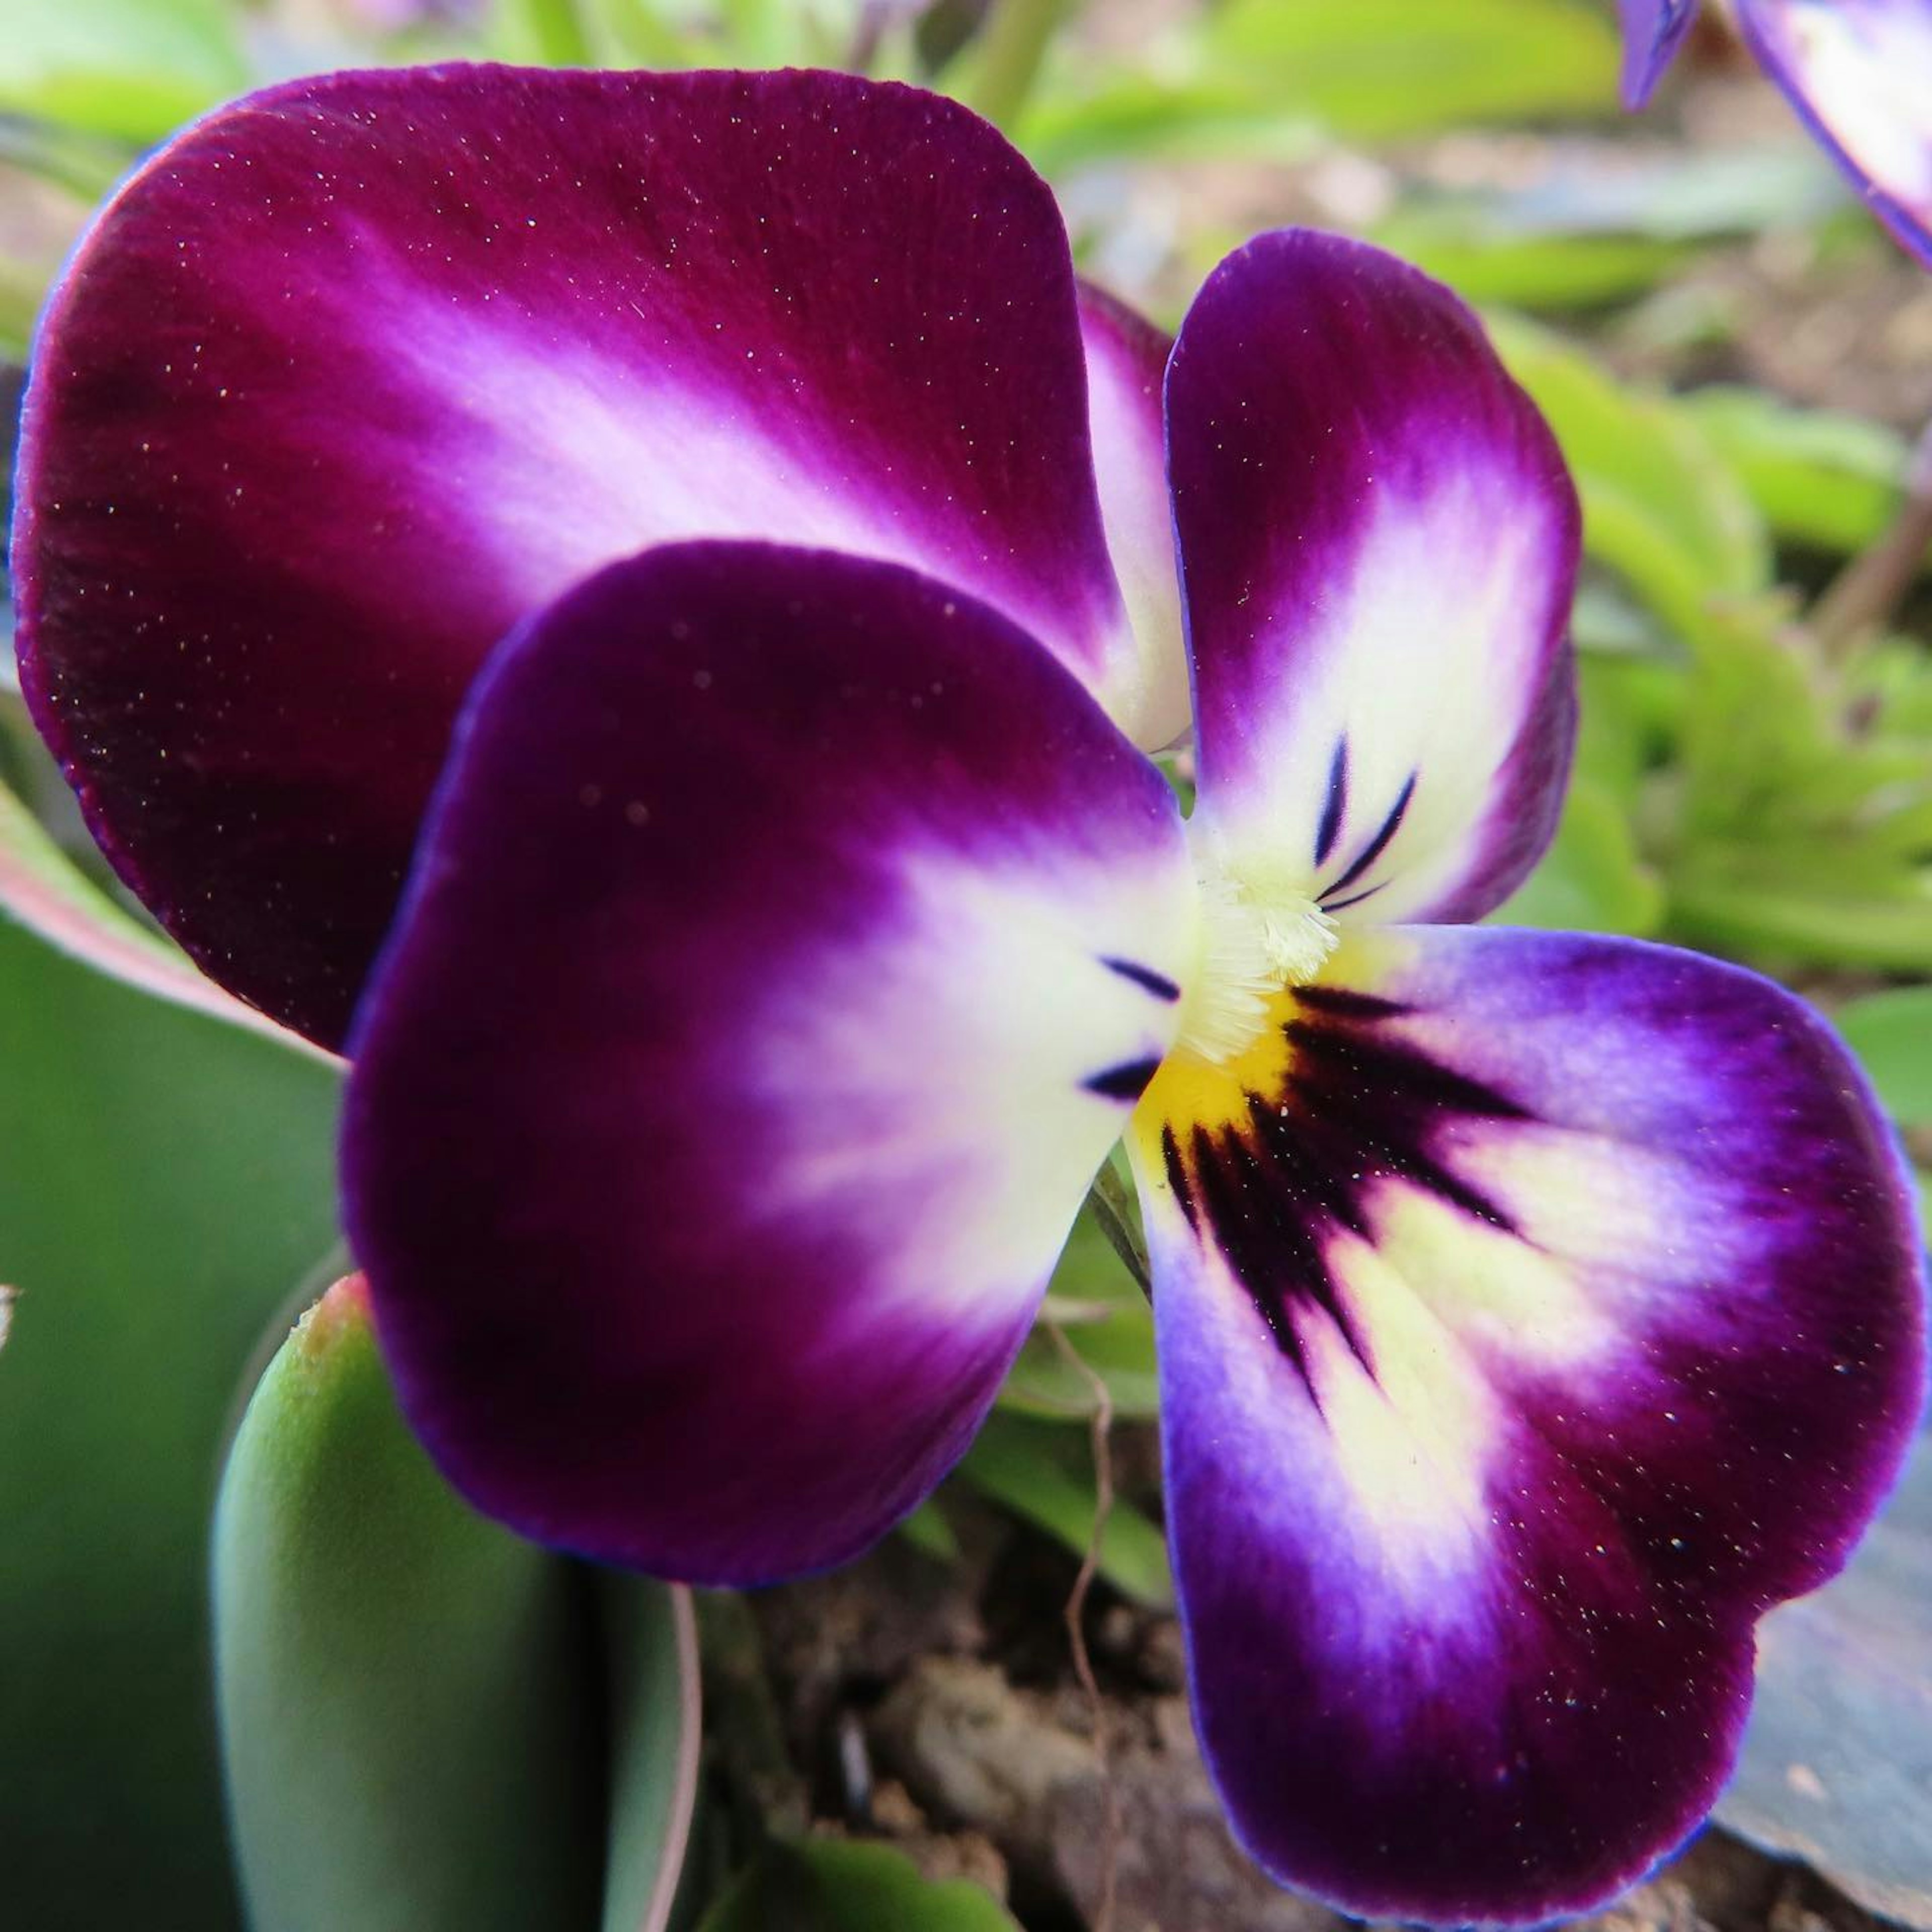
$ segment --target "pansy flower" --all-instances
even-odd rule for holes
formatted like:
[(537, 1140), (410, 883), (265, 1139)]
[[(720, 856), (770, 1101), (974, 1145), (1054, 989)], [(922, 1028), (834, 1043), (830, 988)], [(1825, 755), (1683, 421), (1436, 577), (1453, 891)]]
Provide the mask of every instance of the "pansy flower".
[[(1807, 126), (1896, 237), (1922, 260), (1932, 266), (1932, 4), (1927, 0), (1734, 0), (1738, 25), (1752, 52)], [(1699, 0), (1618, 0), (1624, 35), (1624, 104), (1633, 110), (1645, 104), (1696, 20)]]
[[(26, 404), (16, 556), (29, 698), (122, 876), (218, 979), (352, 1061), (342, 1144), (346, 1217), (405, 1409), (450, 1478), (481, 1508), (546, 1543), (680, 1579), (748, 1585), (851, 1558), (917, 1504), (962, 1453), (1016, 1355), (1096, 1166), (1125, 1137), (1151, 1246), (1170, 1522), (1202, 1739), (1238, 1833), (1270, 1870), (1367, 1913), (1532, 1920), (1607, 1897), (1694, 1826), (1732, 1758), (1761, 1612), (1834, 1572), (1892, 1478), (1919, 1402), (1922, 1304), (1909, 1196), (1870, 1094), (1807, 1009), (1748, 973), (1645, 944), (1478, 926), (1548, 842), (1570, 754), (1577, 504), (1549, 431), (1453, 296), (1375, 250), (1306, 232), (1264, 235), (1214, 272), (1174, 341), (1077, 280), (1050, 193), (993, 130), (941, 98), (830, 75), (608, 75), (455, 68), (306, 80), (216, 114), (154, 158), (100, 218), (50, 307)], [(1150, 754), (1192, 734), (1199, 794), (1187, 816)]]

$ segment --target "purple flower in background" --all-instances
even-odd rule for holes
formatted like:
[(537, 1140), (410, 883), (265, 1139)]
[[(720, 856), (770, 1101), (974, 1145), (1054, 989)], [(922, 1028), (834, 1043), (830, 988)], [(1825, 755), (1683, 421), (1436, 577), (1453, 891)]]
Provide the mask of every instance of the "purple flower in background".
[[(1748, 973), (1637, 943), (1470, 926), (1522, 880), (1550, 836), (1571, 751), (1576, 502), (1548, 430), (1452, 296), (1376, 250), (1306, 232), (1264, 236), (1215, 270), (1174, 340), (1077, 281), (1051, 194), (992, 130), (943, 99), (824, 74), (629, 76), (450, 69), (304, 81), (214, 116), (158, 156), (100, 218), (50, 311), (27, 402), (16, 553), (29, 700), (122, 875), (222, 982), (353, 1059), (343, 1143), (346, 1215), (405, 1408), (450, 1478), (483, 1508), (545, 1542), (682, 1579), (750, 1583), (850, 1558), (917, 1504), (962, 1451), (1022, 1342), (1096, 1164), (1124, 1135), (1139, 1180), (1154, 1269), (1170, 1522), (1203, 1742), (1243, 1841), (1274, 1873), (1369, 1913), (1447, 1921), (1540, 1918), (1613, 1894), (1697, 1822), (1734, 1756), (1760, 1614), (1834, 1572), (1892, 1478), (1918, 1408), (1924, 1357), (1916, 1238), (1900, 1166), (1859, 1076), (1804, 1006)], [(1192, 731), (1200, 789), (1189, 818), (1148, 755)]]
[(393, 32), (428, 22), (468, 21), (481, 13), (484, 0), (346, 0), (350, 10), (376, 30)]
[[(1805, 123), (1900, 242), (1932, 266), (1932, 0), (1736, 0), (1738, 23), (1753, 52)], [(1695, 19), (1698, 0), (1619, 0), (1625, 36), (1623, 98), (1632, 110), (1644, 105)]]

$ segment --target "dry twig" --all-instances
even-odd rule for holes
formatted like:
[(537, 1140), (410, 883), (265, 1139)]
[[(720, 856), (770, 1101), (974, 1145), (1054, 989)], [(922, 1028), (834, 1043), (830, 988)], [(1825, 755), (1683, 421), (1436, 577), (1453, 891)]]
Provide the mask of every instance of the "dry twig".
[(1100, 1562), (1102, 1543), (1114, 1502), (1110, 1435), (1113, 1413), (1111, 1395), (1103, 1377), (1081, 1354), (1058, 1323), (1045, 1324), (1062, 1358), (1088, 1385), (1094, 1400), (1090, 1434), (1096, 1486), (1094, 1530), (1064, 1611), (1075, 1675), (1088, 1702), (1102, 1795), (1100, 1898), (1091, 1923), (1092, 1932), (1112, 1932), (1116, 1908), (1122, 1822), (1120, 1795), (1111, 1750), (1106, 1708), (1094, 1672), (1084, 1631), (1084, 1606)]

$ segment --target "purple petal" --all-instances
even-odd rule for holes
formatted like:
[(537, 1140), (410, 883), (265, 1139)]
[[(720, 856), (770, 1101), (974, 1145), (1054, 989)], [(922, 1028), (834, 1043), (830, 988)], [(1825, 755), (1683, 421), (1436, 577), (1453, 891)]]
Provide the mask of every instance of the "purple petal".
[(484, 653), (520, 617), (600, 564), (668, 538), (734, 535), (845, 548), (927, 568), (1026, 625), (1132, 722), (1142, 676), (1108, 560), (1088, 438), (1082, 341), (1066, 238), (1048, 189), (998, 135), (956, 104), (914, 90), (827, 74), (616, 74), (454, 67), (310, 79), (254, 97), (191, 128), (124, 188), (87, 239), (50, 310), (26, 410), (17, 547), (24, 680), (35, 712), (121, 873), (210, 973), (276, 1016), (334, 1044), (386, 926), (457, 706)]
[(1645, 106), (1696, 18), (1698, 0), (1618, 0), (1624, 41), (1624, 56), (1622, 79), (1622, 98), (1624, 106), (1633, 112)]
[(1404, 928), (1347, 941), (1318, 984), (1282, 997), (1280, 1029), (1235, 1070), (1167, 1069), (1144, 1100), (1131, 1138), (1153, 1246), (1172, 1532), (1203, 1742), (1243, 1841), (1271, 1871), (1362, 1915), (1448, 1923), (1534, 1921), (1595, 1906), (1635, 1878), (1696, 1825), (1732, 1762), (1749, 1700), (1756, 1619), (1837, 1571), (1894, 1476), (1922, 1399), (1924, 1298), (1909, 1192), (1874, 1103), (1846, 1054), (1807, 1008), (1740, 970), (1635, 942), (1502, 930)]
[(1084, 281), (1078, 291), (1087, 359), (1090, 427), (1096, 473), (1107, 538), (1136, 636), (1140, 641), (1145, 690), (1135, 706), (1136, 742), (1156, 750), (1185, 736), (1192, 722), (1187, 661), (1182, 626), (1172, 498), (1167, 478), (1162, 397), (1172, 338), (1114, 296)]
[(1568, 765), (1574, 719), (1574, 670), (1565, 632), (1580, 540), (1576, 496), (1547, 426), (1498, 362), (1472, 314), (1442, 286), (1372, 248), (1304, 230), (1260, 237), (1214, 271), (1183, 325), (1167, 381), (1169, 447), (1193, 668), (1202, 826), (1229, 872), (1273, 880), (1365, 919), (1474, 919), (1502, 901), (1527, 873), (1551, 836)]
[(1932, 10), (1924, 0), (1738, 0), (1738, 23), (1756, 55), (1800, 116), (1902, 244), (1932, 267)]
[(1020, 1344), (1087, 1183), (1174, 1036), (1194, 940), (1194, 887), (1172, 794), (1066, 670), (996, 612), (901, 568), (832, 554), (725, 543), (662, 548), (593, 578), (512, 637), (478, 688), (428, 823), (411, 892), (358, 1019), (344, 1149), (348, 1222), (406, 1411), (448, 1474), (480, 1508), (544, 1541), (688, 1580), (747, 1582), (850, 1557), (918, 1501), (963, 1450)]

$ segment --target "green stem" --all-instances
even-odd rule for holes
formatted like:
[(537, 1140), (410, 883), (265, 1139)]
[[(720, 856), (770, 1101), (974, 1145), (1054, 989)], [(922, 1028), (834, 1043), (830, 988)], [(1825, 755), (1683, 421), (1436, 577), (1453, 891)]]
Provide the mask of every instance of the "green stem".
[(1030, 96), (1046, 52), (1055, 34), (1072, 10), (1072, 0), (1000, 0), (979, 44), (973, 82), (965, 91), (968, 104), (997, 125), (1009, 128), (1017, 120)]

